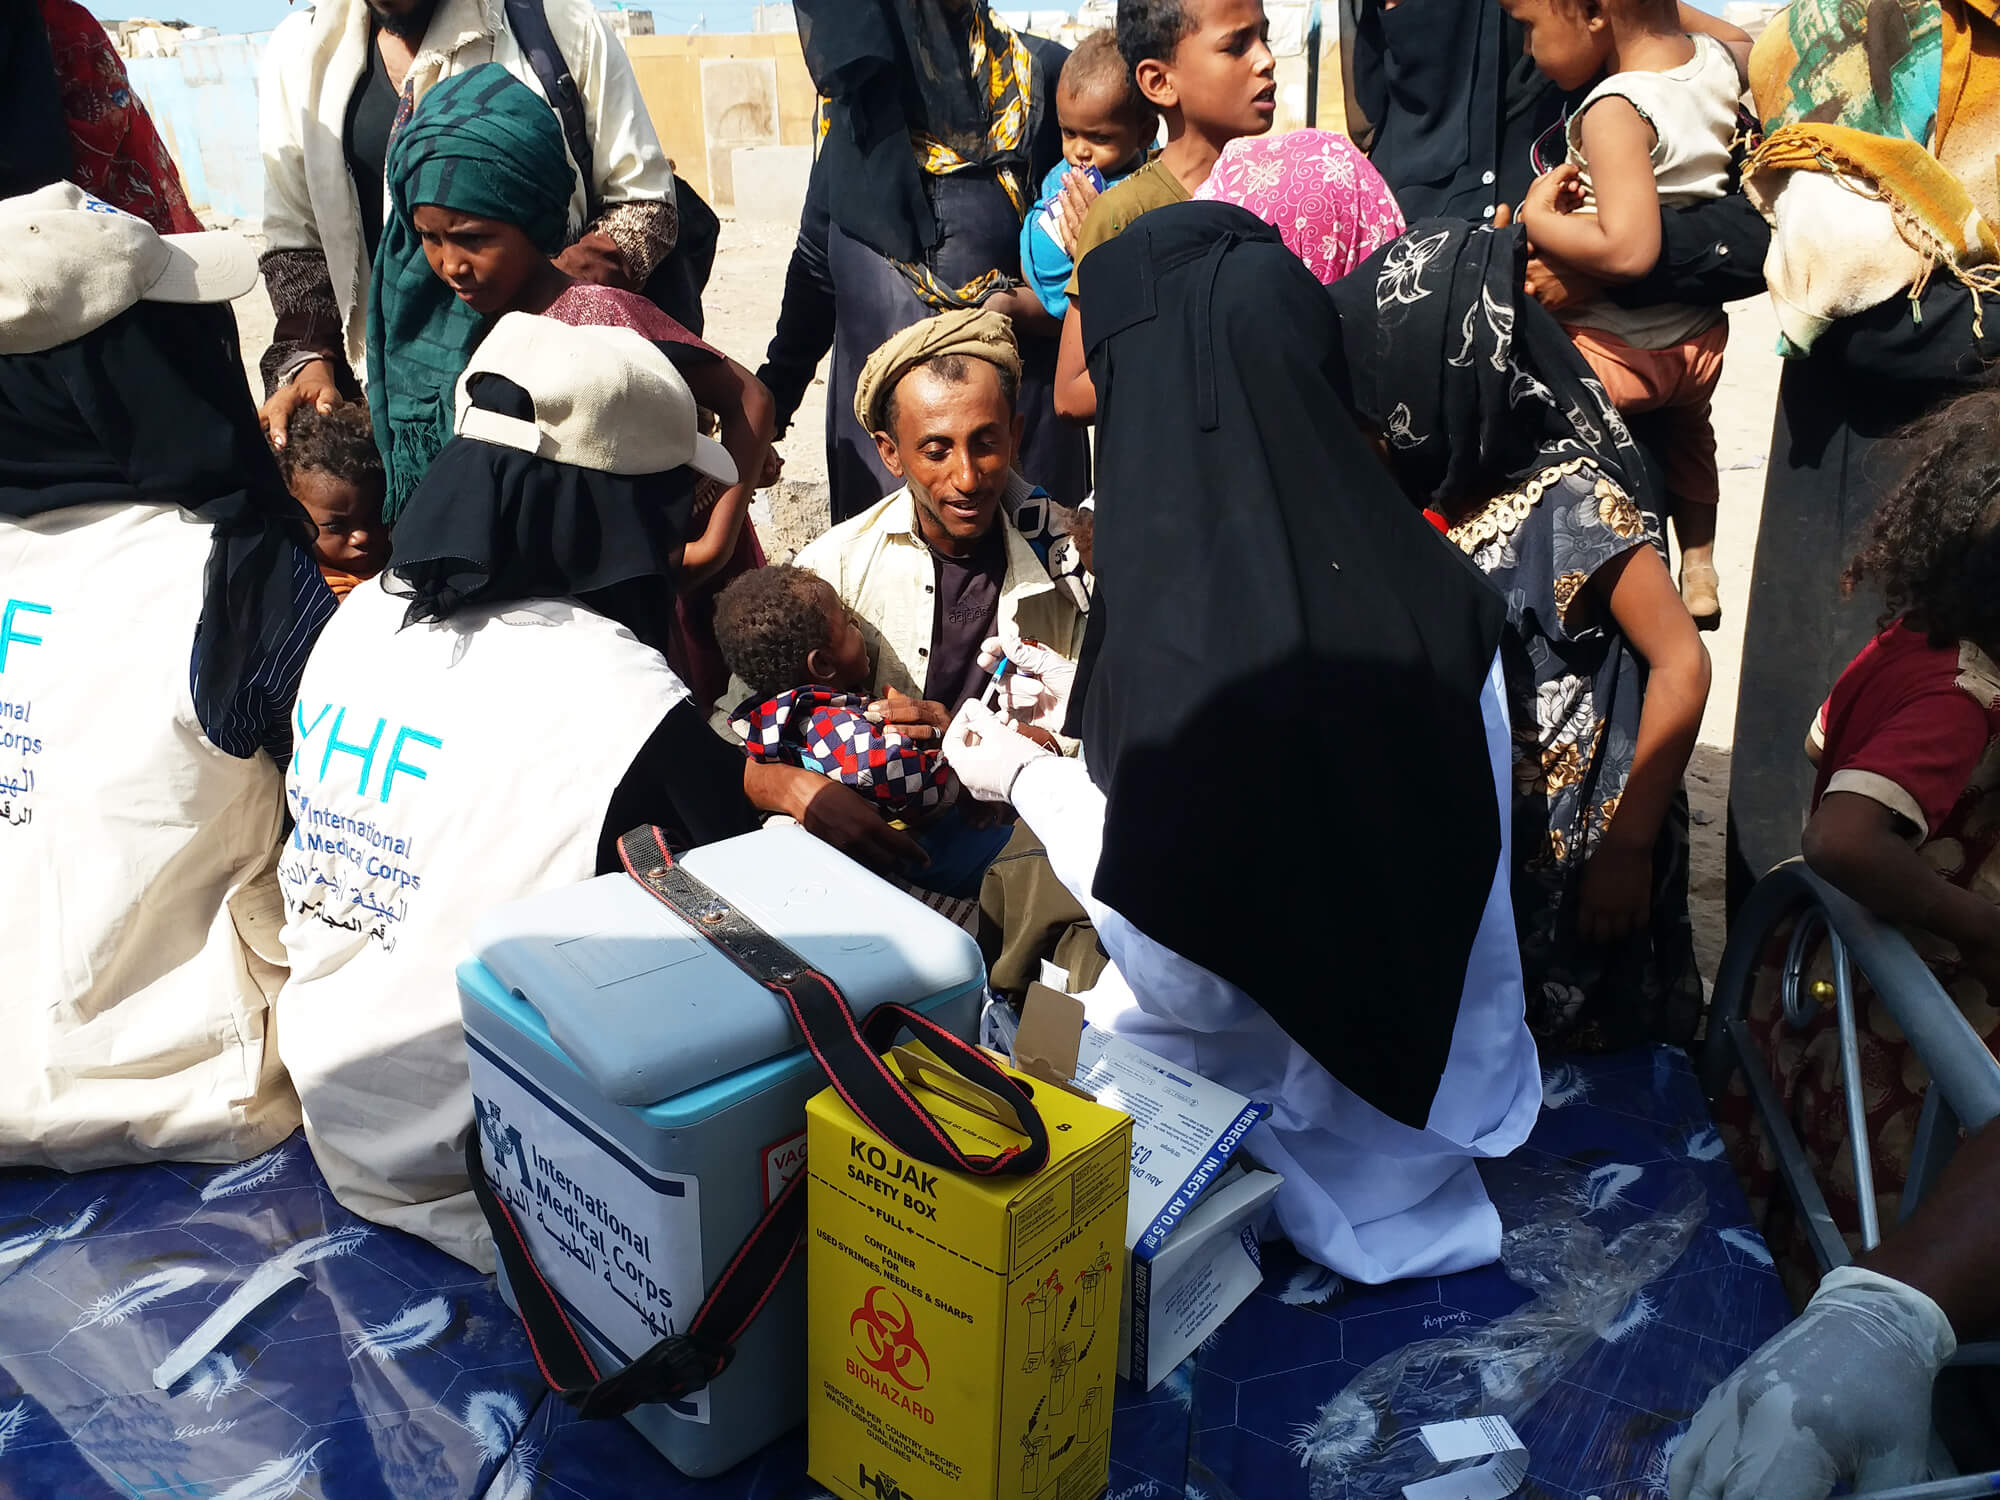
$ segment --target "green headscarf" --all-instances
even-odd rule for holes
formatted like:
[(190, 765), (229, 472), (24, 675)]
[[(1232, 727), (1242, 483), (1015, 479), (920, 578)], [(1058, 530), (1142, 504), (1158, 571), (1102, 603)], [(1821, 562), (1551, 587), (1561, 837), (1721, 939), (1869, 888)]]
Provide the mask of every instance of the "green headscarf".
[(486, 64), (445, 80), (430, 91), (395, 137), (385, 164), (391, 207), (374, 264), (367, 356), (369, 402), (387, 476), (383, 520), (392, 524), (433, 458), (452, 437), (455, 385), (483, 330), (483, 321), (431, 271), (410, 216), (420, 206), (433, 205), (518, 226), (544, 254), (553, 256), (564, 246), (575, 176), (554, 111), (538, 94), (496, 64)]

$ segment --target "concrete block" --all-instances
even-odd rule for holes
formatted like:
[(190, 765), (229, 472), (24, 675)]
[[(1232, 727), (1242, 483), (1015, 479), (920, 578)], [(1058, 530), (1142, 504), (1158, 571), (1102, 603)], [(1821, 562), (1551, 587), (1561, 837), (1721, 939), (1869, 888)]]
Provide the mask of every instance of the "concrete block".
[(711, 203), (731, 206), (735, 202), (730, 160), (737, 147), (778, 146), (780, 115), (775, 57), (702, 57), (700, 65), (703, 128), (707, 153)]
[(735, 215), (738, 219), (796, 226), (801, 219), (813, 157), (812, 147), (806, 146), (737, 147), (731, 154), (730, 176), (733, 182)]
[(1276, 57), (1281, 58), (1302, 56), (1306, 50), (1311, 6), (1298, 0), (1271, 0), (1266, 9), (1268, 25), (1268, 44)]
[(1272, 128), (1279, 134), (1305, 127), (1307, 121), (1309, 59), (1302, 55), (1278, 55), (1275, 66), (1275, 81), (1278, 88), (1277, 109)]

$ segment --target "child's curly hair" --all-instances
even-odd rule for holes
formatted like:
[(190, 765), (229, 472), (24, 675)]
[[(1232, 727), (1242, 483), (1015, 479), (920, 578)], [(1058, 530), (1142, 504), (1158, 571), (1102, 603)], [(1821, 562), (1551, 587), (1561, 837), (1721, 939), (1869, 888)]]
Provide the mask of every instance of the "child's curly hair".
[(1943, 648), (1965, 638), (1989, 650), (2000, 648), (2000, 384), (1976, 390), (1945, 404), (1907, 428), (1902, 436), (1914, 456), (1906, 474), (1872, 516), (1862, 547), (1841, 576), (1842, 593), (1849, 594), (1862, 582), (1874, 582), (1885, 599), (1884, 628), (1900, 616), (1927, 633), (1933, 646)]
[(823, 604), (825, 584), (816, 574), (794, 566), (778, 564), (750, 570), (733, 579), (717, 598), (713, 626), (719, 647), (729, 668), (763, 699), (805, 684), (809, 678), (808, 657), (831, 644), (831, 632)]
[(323, 412), (308, 402), (298, 407), (290, 419), (286, 445), (273, 451), (281, 475), (289, 488), (296, 473), (318, 471), (358, 485), (383, 481), (384, 467), (375, 443), (369, 408), (362, 402), (351, 402)]

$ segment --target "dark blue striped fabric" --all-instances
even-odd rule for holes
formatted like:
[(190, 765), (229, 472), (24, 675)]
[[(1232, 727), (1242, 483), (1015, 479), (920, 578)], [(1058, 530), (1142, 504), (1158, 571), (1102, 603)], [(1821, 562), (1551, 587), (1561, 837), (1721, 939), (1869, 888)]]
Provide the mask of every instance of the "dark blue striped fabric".
[[(338, 603), (325, 582), (315, 561), (305, 549), (294, 546), (291, 573), (293, 620), (288, 635), (261, 659), (247, 663), (237, 693), (204, 716), (201, 727), (211, 742), (230, 755), (247, 759), (262, 747), (282, 766), (289, 760), (292, 747), (291, 712), (298, 684), (313, 643), (332, 615)], [(198, 631), (190, 665), (190, 687), (198, 705), (201, 701), (202, 639)]]

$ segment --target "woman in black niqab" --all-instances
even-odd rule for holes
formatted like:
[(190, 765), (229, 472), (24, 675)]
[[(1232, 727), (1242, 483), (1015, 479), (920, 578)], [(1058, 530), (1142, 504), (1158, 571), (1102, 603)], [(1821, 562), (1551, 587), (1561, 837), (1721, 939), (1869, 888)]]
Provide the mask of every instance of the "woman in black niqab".
[(1338, 321), (1325, 291), (1260, 220), (1232, 206), (1200, 202), (1151, 213), (1091, 256), (1084, 269), (1084, 335), (1099, 399), (1097, 593), (1072, 722), (1108, 809), (1093, 893), (1147, 935), (1241, 989), (1347, 1089), (1392, 1119), (1421, 1129), (1432, 1112), (1500, 862), (1501, 812), (1483, 707), (1505, 616), (1500, 598), (1409, 504), (1349, 415)]
[[(658, 474), (622, 475), (584, 468), (469, 437), (456, 437), (433, 459), (397, 528), (390, 591), (409, 599), (405, 624), (448, 620), (464, 609), (572, 596), (630, 629), (639, 640), (666, 655), (674, 615), (675, 573), (691, 516), (695, 476), (689, 468)], [(520, 385), (494, 372), (480, 372), (468, 384), (472, 405), (523, 421), (534, 420), (534, 401)]]

